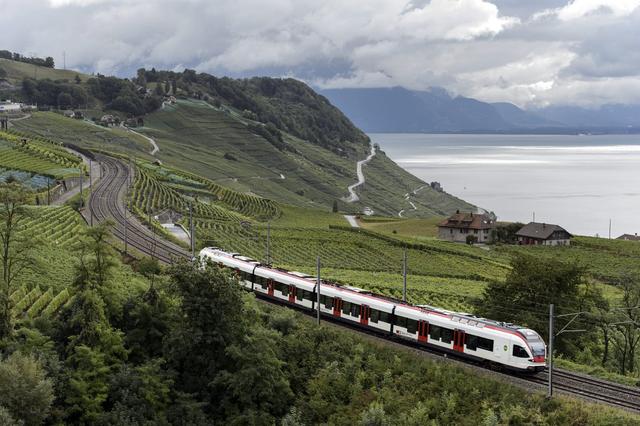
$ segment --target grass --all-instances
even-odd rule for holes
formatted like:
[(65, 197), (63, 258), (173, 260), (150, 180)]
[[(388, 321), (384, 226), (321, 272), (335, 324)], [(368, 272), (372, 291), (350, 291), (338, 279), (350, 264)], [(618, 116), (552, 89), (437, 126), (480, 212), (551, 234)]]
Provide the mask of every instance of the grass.
[(76, 75), (80, 76), (83, 83), (91, 76), (71, 70), (54, 69), (40, 66), (35, 66), (31, 64), (0, 58), (0, 68), (4, 69), (7, 73), (7, 80), (13, 83), (17, 83), (21, 82), (23, 78), (28, 78), (75, 81)]
[(381, 233), (387, 235), (392, 235), (411, 240), (420, 240), (430, 238), (435, 238), (439, 235), (437, 225), (442, 219), (442, 217), (436, 217), (425, 219), (411, 218), (413, 219), (385, 219), (387, 218), (372, 219), (365, 217), (360, 220), (360, 225), (365, 229)]

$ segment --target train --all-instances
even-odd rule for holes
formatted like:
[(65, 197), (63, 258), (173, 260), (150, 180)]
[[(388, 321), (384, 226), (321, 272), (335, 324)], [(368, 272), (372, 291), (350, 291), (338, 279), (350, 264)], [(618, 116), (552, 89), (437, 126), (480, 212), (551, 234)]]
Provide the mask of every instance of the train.
[[(512, 324), (477, 317), (470, 314), (450, 311), (426, 305), (414, 305), (379, 295), (359, 288), (320, 281), (319, 310), (322, 316), (391, 337), (407, 341), (482, 364), (488, 367), (524, 373), (534, 373), (544, 370), (546, 363), (546, 345), (538, 333), (533, 330)], [(198, 252), (203, 265), (208, 261), (233, 270), (241, 285), (261, 297), (304, 310), (318, 312), (318, 278), (303, 273), (278, 269), (237, 253), (229, 253), (215, 247), (207, 247)]]

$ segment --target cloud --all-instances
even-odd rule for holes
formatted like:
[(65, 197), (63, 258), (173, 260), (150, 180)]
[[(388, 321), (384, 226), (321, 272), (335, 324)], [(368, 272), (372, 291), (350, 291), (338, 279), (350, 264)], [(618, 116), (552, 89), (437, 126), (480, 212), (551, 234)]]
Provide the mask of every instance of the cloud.
[(640, 73), (640, 0), (538, 0), (532, 3), (516, 0), (272, 0), (39, 0), (0, 0), (0, 25), (3, 29), (2, 48), (29, 54), (54, 57), (59, 66), (65, 51), (68, 67), (88, 72), (132, 76), (139, 67), (179, 70), (186, 67), (219, 75), (242, 76), (256, 75), (293, 76), (323, 87), (383, 87), (399, 85), (415, 89), (443, 86), (453, 93), (489, 100), (504, 100), (526, 105), (566, 102), (586, 104), (624, 100), (640, 102), (635, 89)]

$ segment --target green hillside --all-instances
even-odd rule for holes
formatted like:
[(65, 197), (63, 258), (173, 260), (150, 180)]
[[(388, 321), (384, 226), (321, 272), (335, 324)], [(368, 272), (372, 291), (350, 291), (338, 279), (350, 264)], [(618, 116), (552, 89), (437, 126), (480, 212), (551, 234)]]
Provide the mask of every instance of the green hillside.
[(18, 84), (25, 78), (60, 80), (66, 80), (73, 81), (77, 74), (84, 83), (91, 76), (72, 70), (67, 70), (44, 67), (2, 58), (0, 58), (0, 68), (6, 71), (7, 75), (4, 78), (11, 83)]
[[(320, 146), (284, 133), (283, 140), (290, 149), (280, 150), (265, 138), (253, 133), (247, 125), (250, 121), (229, 108), (217, 108), (203, 101), (181, 100), (176, 105), (169, 105), (145, 117), (145, 126), (135, 130), (155, 139), (160, 149), (156, 155), (164, 164), (190, 171), (226, 187), (293, 205), (329, 209), (333, 202), (347, 196), (347, 186), (357, 181), (355, 160), (365, 158), (369, 149), (365, 146), (356, 146), (357, 154), (356, 158), (346, 158)], [(56, 113), (35, 113), (32, 118), (15, 122), (16, 128), (53, 138), (60, 141), (94, 149), (98, 149), (151, 159), (149, 142), (133, 133), (120, 128), (105, 128), (81, 121), (64, 118)], [(367, 205), (378, 214), (397, 215), (400, 205), (406, 205), (403, 195), (426, 184), (403, 170), (379, 151), (374, 160), (363, 168), (367, 182), (361, 193), (362, 202), (351, 205), (339, 201), (340, 210), (359, 211)], [(426, 188), (411, 198), (419, 209), (406, 214), (425, 217), (445, 215), (457, 209), (469, 209), (470, 205), (454, 197)]]

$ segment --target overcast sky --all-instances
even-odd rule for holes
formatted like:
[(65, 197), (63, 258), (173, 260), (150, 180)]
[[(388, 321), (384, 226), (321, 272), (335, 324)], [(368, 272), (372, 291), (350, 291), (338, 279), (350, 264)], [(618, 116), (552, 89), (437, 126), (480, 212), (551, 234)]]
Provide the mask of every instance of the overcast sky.
[(297, 77), (317, 87), (383, 87), (400, 85), (417, 90), (440, 85), (453, 93), (489, 101), (509, 101), (527, 107), (555, 104), (598, 105), (606, 103), (640, 103), (640, 0), (233, 0), (0, 0), (0, 49), (54, 57), (60, 68), (65, 50), (68, 68), (130, 77), (140, 67), (181, 70), (186, 67), (218, 75), (242, 76), (261, 75)]

